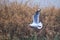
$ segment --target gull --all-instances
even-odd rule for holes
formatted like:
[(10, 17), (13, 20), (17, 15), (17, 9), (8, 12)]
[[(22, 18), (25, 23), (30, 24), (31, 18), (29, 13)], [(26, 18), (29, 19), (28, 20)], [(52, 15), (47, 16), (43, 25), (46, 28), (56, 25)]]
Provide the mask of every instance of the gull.
[(30, 24), (29, 25), (33, 28), (41, 29), (43, 26), (42, 22), (40, 21), (39, 23), (39, 18), (40, 12), (39, 14), (40, 10), (41, 9), (38, 9), (35, 14), (34, 16), (33, 14), (33, 22)]

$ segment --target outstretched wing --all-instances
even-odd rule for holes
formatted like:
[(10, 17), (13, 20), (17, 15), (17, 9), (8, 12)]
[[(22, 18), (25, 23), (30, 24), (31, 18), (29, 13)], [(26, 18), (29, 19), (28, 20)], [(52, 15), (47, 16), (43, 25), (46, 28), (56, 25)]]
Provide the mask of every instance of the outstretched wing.
[(40, 14), (38, 10), (35, 14), (34, 16), (33, 14), (33, 22), (38, 23), (39, 23), (39, 16)]

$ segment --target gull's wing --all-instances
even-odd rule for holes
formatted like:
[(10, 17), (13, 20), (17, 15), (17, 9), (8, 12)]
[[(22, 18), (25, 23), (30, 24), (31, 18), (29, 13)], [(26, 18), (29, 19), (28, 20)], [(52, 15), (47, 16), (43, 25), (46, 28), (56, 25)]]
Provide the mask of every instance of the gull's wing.
[(33, 22), (35, 22), (34, 15), (33, 16)]
[(35, 14), (34, 16), (33, 14), (33, 22), (38, 23), (39, 23), (39, 16), (40, 14), (38, 10)]

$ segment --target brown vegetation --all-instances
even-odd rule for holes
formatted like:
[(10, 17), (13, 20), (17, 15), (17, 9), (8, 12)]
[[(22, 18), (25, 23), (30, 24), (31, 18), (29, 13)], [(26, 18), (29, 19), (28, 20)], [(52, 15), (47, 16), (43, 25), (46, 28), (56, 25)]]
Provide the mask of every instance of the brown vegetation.
[(35, 31), (36, 33), (37, 31), (38, 39), (39, 40), (39, 38), (43, 37), (43, 36), (47, 38), (47, 40), (54, 40), (55, 36), (59, 34), (60, 36), (60, 9), (54, 7), (50, 7), (42, 9), (41, 10), (41, 14), (40, 19), (43, 23), (43, 28), (40, 30), (35, 30), (29, 27), (29, 25), (32, 21), (32, 16), (35, 12), (37, 9), (37, 7), (30, 8), (30, 7), (26, 5), (27, 6), (19, 4), (18, 5), (14, 3), (11, 3), (10, 6), (8, 6), (6, 5), (1, 7), (1, 4), (0, 7), (0, 40), (4, 39), (5, 40), (11, 39), (11, 40), (15, 38), (20, 39), (23, 37), (27, 38), (33, 36)]

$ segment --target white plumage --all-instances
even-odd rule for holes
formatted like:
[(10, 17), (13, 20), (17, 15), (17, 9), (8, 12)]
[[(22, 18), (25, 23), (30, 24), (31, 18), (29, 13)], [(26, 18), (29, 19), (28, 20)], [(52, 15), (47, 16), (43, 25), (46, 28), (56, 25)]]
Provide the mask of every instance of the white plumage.
[(41, 21), (39, 23), (39, 18), (40, 12), (39, 14), (40, 10), (38, 10), (35, 14), (34, 16), (33, 14), (33, 20), (32, 24), (29, 25), (34, 28), (40, 29), (44, 26), (43, 25)]

